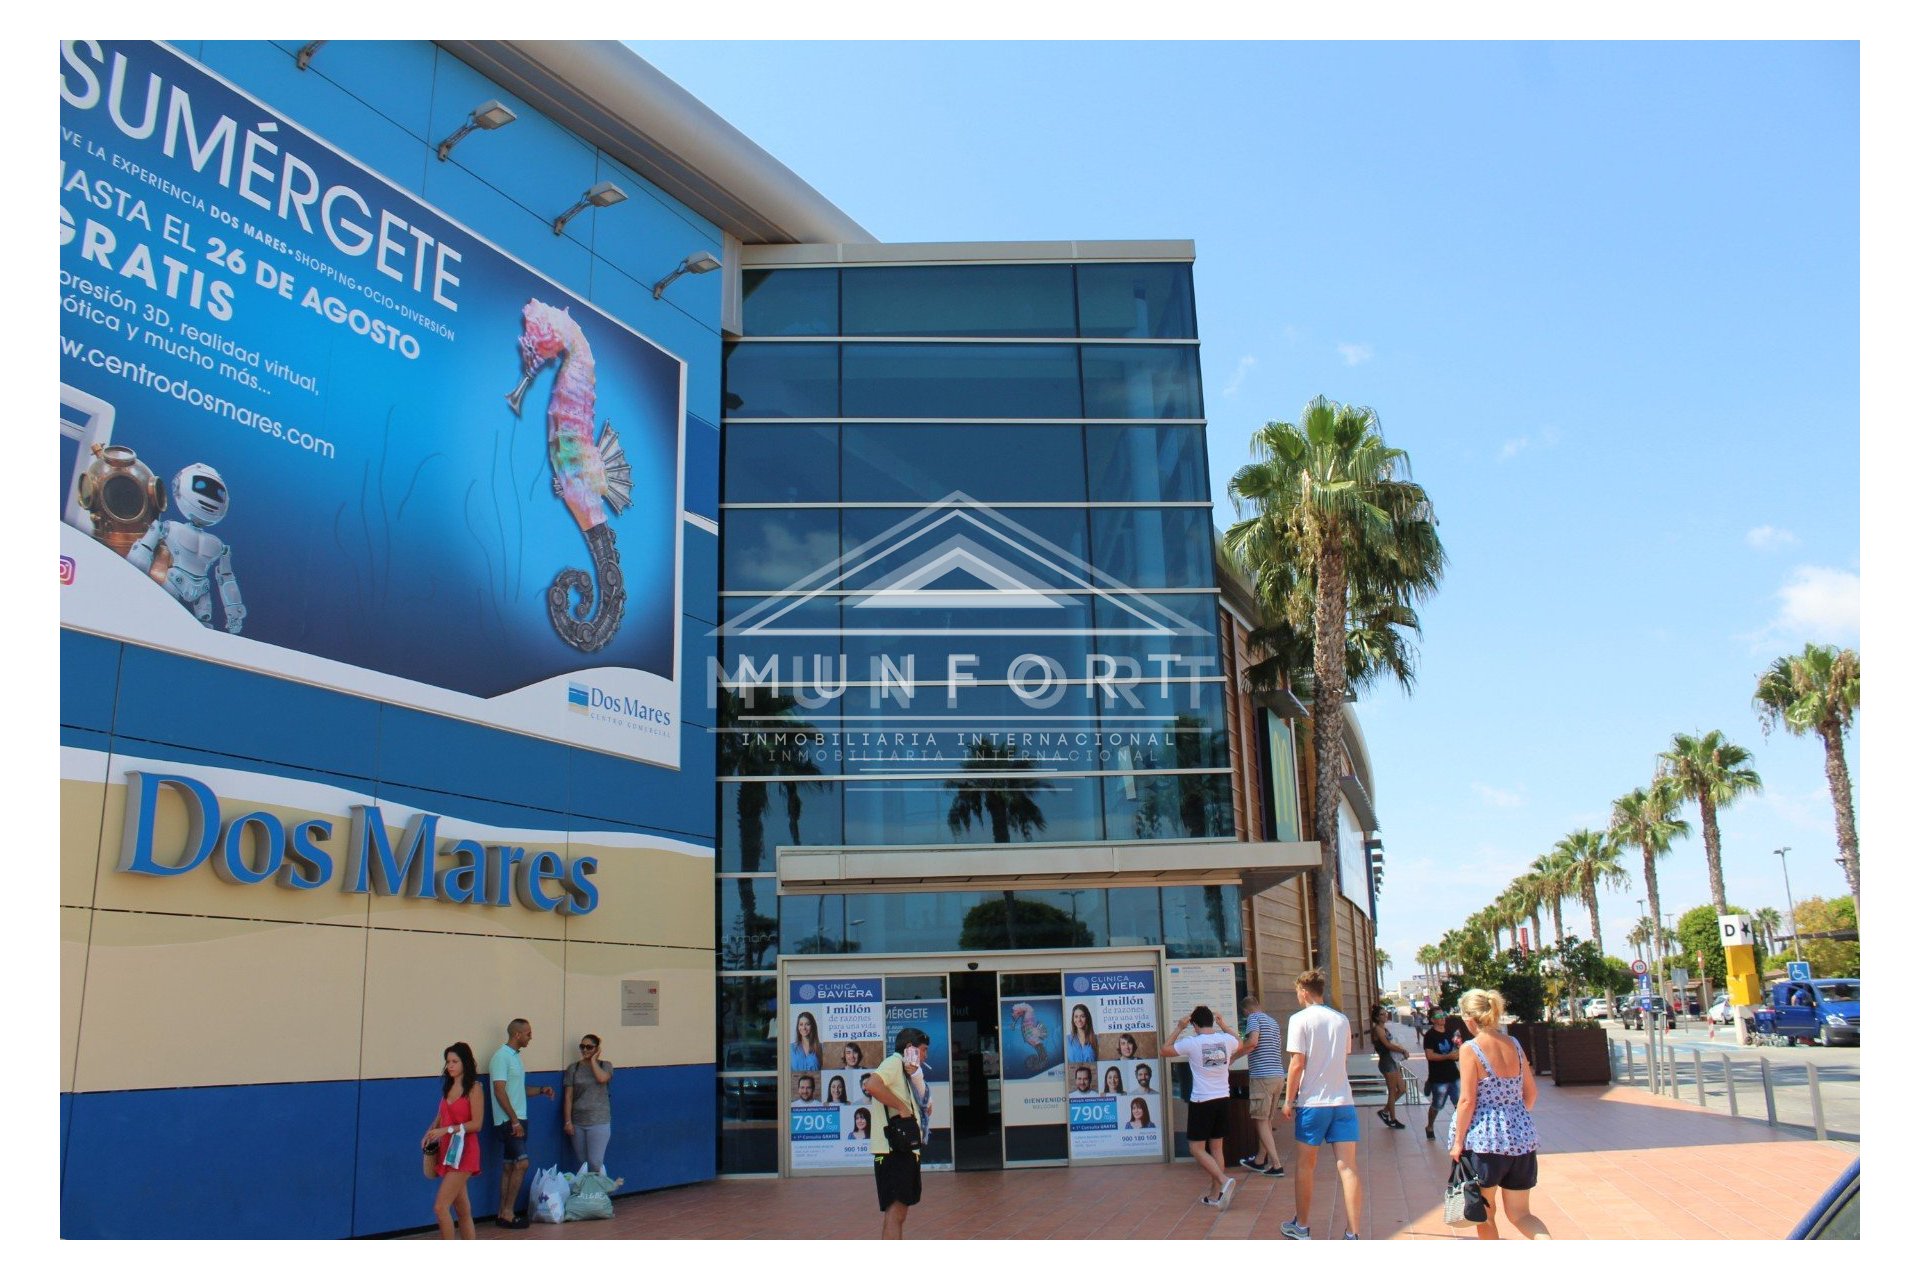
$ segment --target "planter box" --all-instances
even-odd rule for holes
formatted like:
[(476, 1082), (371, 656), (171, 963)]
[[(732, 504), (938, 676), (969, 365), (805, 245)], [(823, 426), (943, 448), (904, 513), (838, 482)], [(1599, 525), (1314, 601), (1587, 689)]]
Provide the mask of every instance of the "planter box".
[(1554, 1028), (1551, 1023), (1514, 1023), (1505, 1028), (1518, 1041), (1537, 1075), (1553, 1073), (1552, 1035)]
[(1554, 1076), (1557, 1085), (1594, 1084), (1607, 1084), (1611, 1082), (1611, 1065), (1605, 1028), (1555, 1028), (1549, 1032), (1555, 1069)]

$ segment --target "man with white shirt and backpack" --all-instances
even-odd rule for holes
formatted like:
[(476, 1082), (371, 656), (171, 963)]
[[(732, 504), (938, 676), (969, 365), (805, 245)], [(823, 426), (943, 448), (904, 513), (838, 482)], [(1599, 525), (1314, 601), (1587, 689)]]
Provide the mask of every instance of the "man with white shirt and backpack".
[[(1241, 1043), (1236, 1035), (1217, 1026), (1214, 1012), (1202, 1004), (1175, 1026), (1172, 1037), (1161, 1049), (1162, 1058), (1185, 1057), (1192, 1073), (1192, 1086), (1188, 1110), (1188, 1137), (1190, 1153), (1209, 1177), (1208, 1192), (1201, 1197), (1201, 1204), (1224, 1211), (1231, 1201), (1236, 1181), (1225, 1174), (1224, 1143), (1230, 1119), (1228, 1071)], [(1191, 1026), (1195, 1033), (1182, 1040), (1181, 1035)]]

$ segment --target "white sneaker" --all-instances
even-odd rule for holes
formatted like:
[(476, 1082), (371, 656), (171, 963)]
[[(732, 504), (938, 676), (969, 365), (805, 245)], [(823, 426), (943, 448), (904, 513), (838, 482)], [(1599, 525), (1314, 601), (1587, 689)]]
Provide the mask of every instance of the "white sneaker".
[(1203, 1196), (1199, 1198), (1199, 1203), (1207, 1207), (1217, 1209), (1221, 1207), (1219, 1196)]
[(1218, 1197), (1218, 1207), (1223, 1211), (1230, 1206), (1236, 1186), (1236, 1179), (1231, 1177), (1226, 1180)]

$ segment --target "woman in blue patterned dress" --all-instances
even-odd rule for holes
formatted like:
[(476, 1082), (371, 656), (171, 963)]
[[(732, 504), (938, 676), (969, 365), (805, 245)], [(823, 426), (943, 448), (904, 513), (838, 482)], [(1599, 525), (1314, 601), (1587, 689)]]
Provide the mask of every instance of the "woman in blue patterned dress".
[(1522, 1236), (1531, 1239), (1551, 1239), (1547, 1226), (1530, 1211), (1530, 1194), (1537, 1181), (1537, 1139), (1530, 1113), (1537, 1095), (1534, 1076), (1521, 1047), (1501, 1030), (1506, 1005), (1498, 992), (1474, 988), (1460, 996), (1459, 1008), (1473, 1034), (1460, 1058), (1460, 1097), (1448, 1132), (1451, 1156), (1465, 1160), (1488, 1203), (1487, 1221), (1474, 1224), (1481, 1239), (1498, 1239), (1499, 1234), (1493, 1210), (1495, 1188), (1499, 1190), (1499, 1210)]

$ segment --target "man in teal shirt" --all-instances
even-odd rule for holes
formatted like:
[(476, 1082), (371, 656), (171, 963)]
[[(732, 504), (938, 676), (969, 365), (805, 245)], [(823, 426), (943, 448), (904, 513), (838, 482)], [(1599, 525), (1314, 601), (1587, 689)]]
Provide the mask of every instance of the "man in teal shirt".
[[(493, 1098), (492, 1113), (496, 1131), (502, 1142), (502, 1183), (497, 1224), (510, 1230), (528, 1226), (526, 1215), (516, 1215), (515, 1205), (527, 1168), (527, 1091), (521, 1052), (533, 1039), (530, 1021), (516, 1017), (508, 1025), (506, 1042), (493, 1054), (488, 1068)], [(551, 1086), (535, 1086), (533, 1093), (551, 1098), (555, 1094)]]

